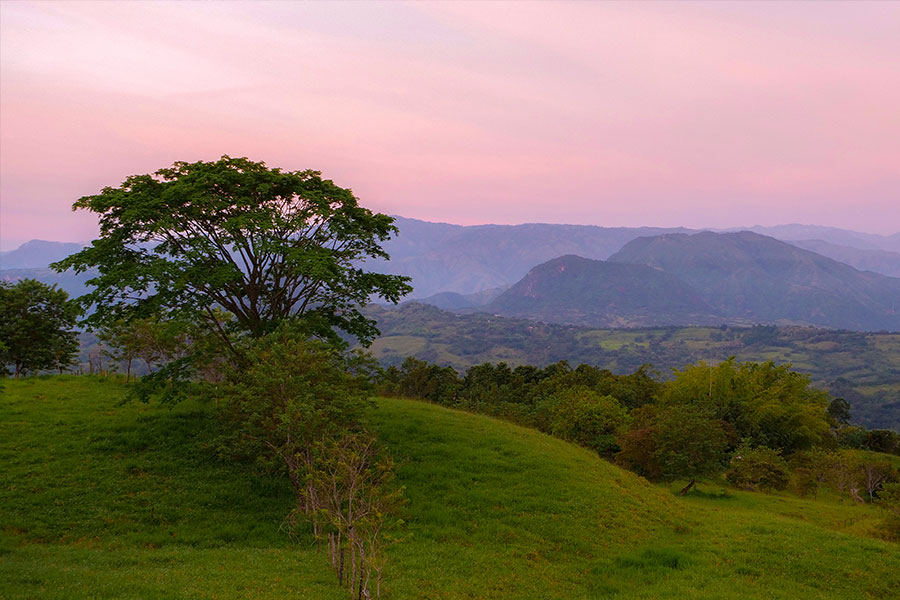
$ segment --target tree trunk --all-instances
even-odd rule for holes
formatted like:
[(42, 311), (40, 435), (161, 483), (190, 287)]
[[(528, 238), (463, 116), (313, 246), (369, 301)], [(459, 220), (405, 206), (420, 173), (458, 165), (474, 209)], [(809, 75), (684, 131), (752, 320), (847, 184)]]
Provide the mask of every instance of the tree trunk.
[(693, 488), (695, 484), (695, 480), (691, 479), (690, 481), (679, 493), (680, 496), (684, 496)]

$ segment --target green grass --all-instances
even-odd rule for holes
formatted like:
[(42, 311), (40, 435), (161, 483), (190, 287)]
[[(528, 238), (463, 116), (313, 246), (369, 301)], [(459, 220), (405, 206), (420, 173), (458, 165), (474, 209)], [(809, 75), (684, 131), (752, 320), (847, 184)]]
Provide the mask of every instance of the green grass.
[[(590, 452), (539, 433), (485, 417), (406, 400), (383, 399), (370, 415), (370, 423), (399, 462), (399, 476), (408, 497), (404, 541), (389, 548), (386, 593), (389, 598), (463, 599), (468, 598), (886, 598), (900, 588), (899, 546), (866, 537), (879, 517), (878, 510), (827, 497), (807, 501), (792, 496), (743, 493), (708, 484), (684, 499), (602, 461)], [(0, 401), (0, 598), (345, 598), (309, 537), (291, 541), (280, 525), (291, 504), (291, 493), (283, 480), (253, 473), (247, 465), (223, 463), (211, 447), (217, 427), (212, 407), (188, 402), (174, 408), (137, 404), (119, 405), (124, 384), (87, 377), (52, 377), (7, 382)]]

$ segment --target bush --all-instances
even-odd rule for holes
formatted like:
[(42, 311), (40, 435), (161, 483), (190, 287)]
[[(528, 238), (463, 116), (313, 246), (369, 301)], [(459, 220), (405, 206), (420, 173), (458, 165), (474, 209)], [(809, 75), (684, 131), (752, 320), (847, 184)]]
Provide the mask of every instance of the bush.
[(662, 468), (657, 457), (656, 443), (657, 431), (654, 427), (643, 427), (628, 432), (618, 439), (618, 443), (621, 449), (615, 457), (615, 463), (620, 466), (653, 481), (661, 479), (662, 475)]
[(883, 486), (879, 494), (878, 501), (879, 505), (886, 510), (887, 514), (878, 527), (878, 532), (882, 537), (891, 541), (900, 541), (900, 483), (888, 483)]
[(596, 451), (602, 456), (611, 456), (619, 449), (615, 437), (628, 423), (628, 411), (612, 396), (604, 396), (584, 386), (577, 386), (558, 392), (550, 398), (551, 428), (552, 435), (572, 441)]
[(730, 462), (730, 467), (726, 474), (727, 481), (738, 488), (749, 490), (782, 490), (786, 488), (790, 480), (789, 471), (787, 464), (781, 455), (780, 451), (765, 447), (752, 448), (745, 442), (735, 452)]

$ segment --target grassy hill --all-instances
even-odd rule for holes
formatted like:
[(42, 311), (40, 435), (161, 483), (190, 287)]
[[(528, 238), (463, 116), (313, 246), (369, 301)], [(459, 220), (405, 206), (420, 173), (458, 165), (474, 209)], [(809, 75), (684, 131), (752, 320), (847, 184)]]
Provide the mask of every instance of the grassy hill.
[[(879, 516), (877, 509), (832, 500), (800, 500), (790, 496), (726, 492), (710, 484), (686, 500), (598, 459), (588, 451), (547, 436), (492, 419), (413, 401), (385, 399), (370, 414), (371, 425), (400, 462), (399, 475), (409, 500), (404, 542), (389, 548), (387, 598), (791, 598), (887, 597), (900, 586), (899, 546), (865, 537)], [(211, 406), (188, 402), (171, 409), (150, 404), (120, 404), (124, 384), (102, 379), (64, 376), (4, 382), (0, 411), (0, 598), (345, 598), (309, 537), (291, 541), (280, 526), (292, 500), (287, 483), (217, 459), (210, 443), (217, 432)]]

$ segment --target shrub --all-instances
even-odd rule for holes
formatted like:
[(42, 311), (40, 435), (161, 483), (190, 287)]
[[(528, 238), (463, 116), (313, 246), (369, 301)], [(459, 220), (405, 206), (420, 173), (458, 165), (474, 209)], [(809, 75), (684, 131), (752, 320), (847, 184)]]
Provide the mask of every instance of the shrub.
[(878, 533), (883, 537), (891, 541), (900, 541), (900, 483), (889, 483), (884, 485), (879, 494), (878, 501), (879, 505), (886, 510), (887, 514), (878, 527)]
[(618, 439), (620, 449), (615, 458), (616, 464), (650, 480), (659, 480), (662, 476), (662, 468), (657, 457), (656, 444), (657, 430), (653, 427), (644, 427), (627, 432)]
[(788, 467), (781, 455), (780, 451), (765, 447), (752, 448), (745, 441), (735, 452), (730, 462), (730, 467), (726, 474), (726, 479), (734, 486), (748, 490), (782, 490), (786, 488), (790, 480)]
[(578, 443), (596, 451), (603, 456), (610, 456), (619, 449), (615, 437), (628, 423), (628, 411), (612, 396), (604, 396), (584, 386), (578, 386), (555, 393), (550, 400), (551, 424), (550, 428), (553, 435)]

